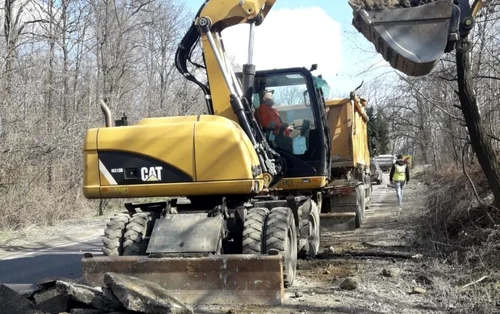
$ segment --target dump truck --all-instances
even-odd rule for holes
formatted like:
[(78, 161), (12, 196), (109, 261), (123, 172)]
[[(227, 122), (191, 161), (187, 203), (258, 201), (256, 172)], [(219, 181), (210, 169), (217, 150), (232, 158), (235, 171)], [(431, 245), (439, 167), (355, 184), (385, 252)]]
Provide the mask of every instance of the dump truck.
[[(113, 127), (112, 113), (105, 103), (101, 102), (106, 126), (87, 130), (83, 146), (83, 195), (90, 199), (128, 199), (166, 197), (165, 201), (153, 203), (125, 203), (127, 211), (112, 218), (103, 233), (103, 256), (86, 257), (82, 259), (82, 278), (85, 285), (102, 286), (105, 272), (115, 272), (149, 280), (158, 283), (179, 300), (189, 304), (232, 304), (236, 303), (281, 304), (284, 298), (284, 289), (293, 285), (299, 255), (314, 256), (319, 248), (320, 211), (323, 207), (324, 190), (329, 188), (332, 169), (332, 141), (322, 88), (310, 69), (299, 67), (256, 72), (253, 62), (254, 29), (263, 23), (276, 0), (206, 0), (202, 5), (178, 47), (175, 57), (175, 66), (184, 78), (199, 86), (205, 96), (208, 114), (200, 115), (146, 118), (133, 125), (118, 119)], [(443, 0), (441, 10), (414, 8), (406, 9), (417, 14), (355, 11), (353, 23), (391, 62), (391, 66), (419, 76), (433, 66), (433, 59), (450, 49), (458, 32), (453, 26), (455, 21), (467, 31), (470, 10), (457, 10), (455, 5)], [(249, 25), (248, 62), (243, 65), (241, 79), (237, 78), (224, 49), (221, 33), (224, 29), (239, 24)], [(255, 116), (269, 90), (273, 90), (282, 107), (295, 106), (307, 108), (308, 115), (296, 122), (275, 117), (276, 126), (266, 127)], [(192, 61), (193, 50), (198, 43), (203, 51), (203, 64)], [(193, 67), (206, 72), (206, 82), (193, 74)], [(254, 106), (253, 97), (259, 97), (259, 106)], [(399, 44), (407, 39), (412, 43), (406, 46)], [(435, 50), (436, 54), (427, 55), (426, 49)], [(359, 169), (357, 159), (350, 168)], [(432, 42), (426, 41), (433, 36), (438, 40)]]
[(369, 120), (366, 110), (367, 101), (352, 91), (350, 98), (326, 100), (327, 121), (330, 129), (331, 146), (331, 173), (329, 183), (322, 191), (322, 205), (320, 219), (322, 232), (352, 230), (360, 227), (365, 216), (365, 209), (370, 207), (372, 189), (370, 171), (370, 155), (368, 145), (368, 139), (367, 124)]
[[(328, 183), (321, 191), (321, 199), (319, 203), (321, 212), (319, 221), (321, 232), (344, 231), (361, 227), (365, 214), (365, 210), (371, 206), (371, 196), (370, 155), (368, 145), (369, 141), (367, 128), (369, 119), (366, 113), (367, 100), (357, 94), (357, 90), (363, 85), (360, 85), (350, 93), (350, 98), (324, 99), (327, 126), (329, 130), (330, 147), (330, 172), (328, 176)], [(287, 121), (293, 121), (293, 125), (300, 126), (309, 119), (310, 111), (307, 106), (299, 105), (289, 105), (276, 107), (282, 118)], [(313, 76), (322, 96), (329, 95), (330, 85), (320, 76)], [(313, 65), (314, 70), (318, 65)], [(242, 76), (238, 72), (238, 77)]]

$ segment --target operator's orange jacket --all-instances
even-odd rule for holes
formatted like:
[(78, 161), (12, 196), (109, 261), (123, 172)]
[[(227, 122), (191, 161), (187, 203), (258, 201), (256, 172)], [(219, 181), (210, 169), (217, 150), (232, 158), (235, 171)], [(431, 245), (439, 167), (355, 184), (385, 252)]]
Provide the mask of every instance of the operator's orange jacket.
[[(267, 105), (261, 104), (257, 109), (255, 114), (262, 127), (265, 128), (270, 129), (271, 122), (274, 122), (274, 134), (278, 134), (280, 129), (283, 126), (283, 122), (277, 110)], [(284, 134), (289, 137), (289, 130), (285, 130)]]

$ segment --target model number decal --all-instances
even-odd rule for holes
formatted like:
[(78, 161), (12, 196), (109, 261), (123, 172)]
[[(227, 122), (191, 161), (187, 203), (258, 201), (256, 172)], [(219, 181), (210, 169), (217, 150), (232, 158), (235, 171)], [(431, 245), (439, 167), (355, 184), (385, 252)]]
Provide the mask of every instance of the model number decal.
[(124, 172), (123, 168), (113, 168), (115, 169), (111, 169), (111, 173), (122, 173)]
[(141, 177), (142, 181), (146, 182), (149, 181), (161, 181), (162, 179), (162, 173), (163, 167), (161, 166), (158, 166), (154, 167), (142, 167), (141, 170)]

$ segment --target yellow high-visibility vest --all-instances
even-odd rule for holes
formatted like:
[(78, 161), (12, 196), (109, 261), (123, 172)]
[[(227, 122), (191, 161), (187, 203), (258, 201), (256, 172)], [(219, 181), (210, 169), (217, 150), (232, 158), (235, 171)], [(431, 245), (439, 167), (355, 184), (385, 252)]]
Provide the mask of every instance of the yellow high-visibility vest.
[(402, 165), (394, 164), (395, 168), (395, 170), (393, 176), (393, 181), (406, 181), (406, 176), (405, 172), (406, 168), (406, 165)]

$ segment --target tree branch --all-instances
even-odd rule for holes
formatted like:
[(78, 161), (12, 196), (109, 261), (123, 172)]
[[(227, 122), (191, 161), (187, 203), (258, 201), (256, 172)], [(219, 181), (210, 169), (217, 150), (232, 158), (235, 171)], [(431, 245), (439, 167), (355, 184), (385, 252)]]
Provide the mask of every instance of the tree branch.
[(500, 142), (500, 138), (492, 134), (488, 133), (487, 136), (496, 141)]

